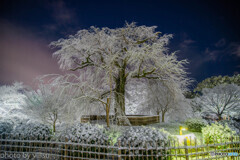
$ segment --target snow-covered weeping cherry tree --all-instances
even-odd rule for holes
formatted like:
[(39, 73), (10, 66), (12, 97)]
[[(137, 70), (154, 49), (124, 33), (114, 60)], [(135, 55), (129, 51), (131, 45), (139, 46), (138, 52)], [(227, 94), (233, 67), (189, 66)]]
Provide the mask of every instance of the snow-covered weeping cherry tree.
[[(57, 48), (53, 55), (59, 60), (60, 68), (78, 72), (79, 71), (81, 77), (81, 73), (86, 72), (93, 77), (87, 77), (90, 78), (97, 78), (98, 85), (93, 86), (103, 89), (102, 96), (103, 97), (110, 93), (114, 93), (114, 105), (115, 117), (125, 117), (125, 94), (126, 84), (130, 81), (134, 81), (140, 79), (154, 79), (163, 81), (167, 81), (180, 87), (185, 86), (187, 81), (187, 74), (184, 66), (188, 62), (185, 60), (178, 60), (175, 52), (169, 53), (168, 48), (166, 47), (172, 37), (171, 33), (162, 35), (160, 32), (155, 32), (156, 26), (146, 27), (148, 26), (137, 26), (135, 23), (127, 24), (121, 28), (111, 29), (106, 27), (102, 28), (92, 27), (88, 30), (84, 29), (77, 32), (77, 34), (70, 36), (66, 39), (61, 39), (50, 44), (51, 48)], [(112, 84), (108, 82), (112, 80)]]

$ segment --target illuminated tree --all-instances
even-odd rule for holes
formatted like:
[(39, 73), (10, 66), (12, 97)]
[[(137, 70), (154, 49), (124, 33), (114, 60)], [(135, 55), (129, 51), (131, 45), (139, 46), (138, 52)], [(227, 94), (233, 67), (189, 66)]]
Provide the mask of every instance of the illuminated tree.
[[(186, 60), (178, 60), (176, 54), (168, 52), (167, 44), (172, 36), (171, 34), (167, 34), (161, 35), (161, 33), (155, 31), (156, 26), (149, 27), (145, 26), (136, 26), (135, 23), (127, 24), (122, 28), (111, 29), (106, 27), (102, 28), (91, 27), (88, 31), (84, 29), (77, 32), (78, 33), (65, 39), (61, 39), (50, 44), (52, 47), (56, 47), (58, 50), (53, 55), (59, 59), (60, 68), (75, 71), (79, 71), (81, 77), (81, 73), (86, 72), (88, 73), (88, 78), (93, 79), (94, 77), (98, 84), (96, 85), (88, 84), (90, 86), (99, 88), (103, 90), (102, 97), (106, 96), (114, 90), (114, 109), (116, 117), (120, 118), (125, 116), (125, 104), (126, 84), (130, 81), (136, 81), (139, 79), (154, 79), (168, 82), (177, 85), (181, 88), (183, 86), (188, 85), (186, 75), (187, 75), (184, 66), (187, 62)], [(113, 83), (108, 83), (111, 79)]]

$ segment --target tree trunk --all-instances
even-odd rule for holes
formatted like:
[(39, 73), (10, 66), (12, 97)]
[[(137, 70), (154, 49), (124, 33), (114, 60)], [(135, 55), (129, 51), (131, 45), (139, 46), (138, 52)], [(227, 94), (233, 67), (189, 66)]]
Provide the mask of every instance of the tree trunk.
[(160, 112), (158, 110), (157, 112), (158, 118), (158, 122), (160, 122), (160, 118), (159, 115), (160, 117)]
[(216, 115), (218, 116), (218, 120), (217, 121), (223, 120), (222, 119), (222, 115), (220, 114)]
[(118, 76), (115, 80), (116, 87), (115, 90), (115, 102), (114, 106), (115, 116), (118, 125), (130, 125), (129, 121), (126, 117), (125, 110), (125, 90), (126, 80), (125, 69), (121, 69)]
[(58, 118), (58, 114), (57, 111), (54, 111), (53, 125), (53, 131), (55, 134), (56, 130), (56, 122)]
[(162, 112), (162, 122), (164, 122), (165, 114), (165, 112)]
[(115, 103), (116, 101), (119, 105), (118, 108), (119, 106), (124, 113), (125, 113), (125, 83), (127, 82), (121, 81), (116, 81), (116, 86), (115, 101), (116, 99)]
[(56, 130), (56, 120), (54, 120), (53, 125), (53, 131), (55, 134)]

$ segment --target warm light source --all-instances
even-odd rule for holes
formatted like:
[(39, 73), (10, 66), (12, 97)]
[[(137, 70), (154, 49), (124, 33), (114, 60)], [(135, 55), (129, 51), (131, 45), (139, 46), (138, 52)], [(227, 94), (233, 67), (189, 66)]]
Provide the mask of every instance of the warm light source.
[(176, 137), (177, 137), (180, 144), (184, 144), (184, 139), (187, 139), (187, 144), (190, 145), (190, 139), (192, 139), (192, 140), (196, 138), (196, 136), (192, 133), (184, 135), (176, 135)]
[(184, 128), (182, 125), (181, 127), (180, 125), (179, 130), (180, 135), (182, 135), (182, 131), (188, 130), (186, 129), (188, 128)]

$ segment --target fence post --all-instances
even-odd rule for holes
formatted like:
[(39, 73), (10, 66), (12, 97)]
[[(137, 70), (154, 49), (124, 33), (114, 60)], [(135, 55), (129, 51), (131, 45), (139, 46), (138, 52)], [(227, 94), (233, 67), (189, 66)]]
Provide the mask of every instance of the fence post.
[(121, 160), (121, 142), (122, 141), (118, 140), (118, 160)]
[(188, 150), (187, 139), (186, 137), (184, 140), (185, 152), (185, 154), (186, 160), (189, 160)]
[[(233, 136), (231, 136), (230, 139), (231, 142), (230, 147), (231, 150), (229, 151), (233, 153), (234, 152), (233, 148), (234, 150), (233, 143)], [(231, 155), (230, 159), (234, 159), (233, 155), (232, 157)]]
[(172, 160), (172, 154), (171, 147), (172, 145), (171, 141), (170, 139), (167, 147), (170, 147), (170, 149), (168, 149), (169, 151), (170, 156), (169, 154), (170, 157), (170, 160)]
[(67, 160), (68, 152), (68, 148), (67, 144), (68, 140), (69, 139), (65, 138), (65, 147), (64, 156), (64, 160)]

